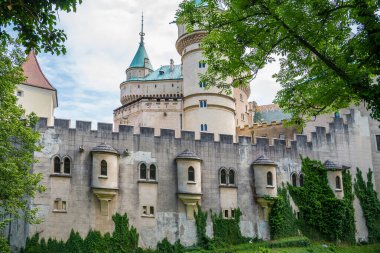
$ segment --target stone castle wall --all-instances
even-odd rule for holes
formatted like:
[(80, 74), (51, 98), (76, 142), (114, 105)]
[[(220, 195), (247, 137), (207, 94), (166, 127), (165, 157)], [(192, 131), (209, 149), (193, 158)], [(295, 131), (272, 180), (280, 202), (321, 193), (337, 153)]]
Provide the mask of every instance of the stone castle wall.
[[(176, 138), (173, 130), (161, 129), (160, 136), (154, 136), (154, 128), (140, 127), (140, 134), (134, 134), (134, 127), (121, 125), (118, 132), (112, 132), (112, 124), (98, 123), (97, 131), (91, 130), (91, 122), (77, 121), (74, 129), (69, 128), (69, 120), (55, 119), (55, 127), (46, 127), (46, 121), (42, 120), (38, 128), (41, 133), (41, 143), (45, 148), (35, 156), (40, 162), (34, 166), (34, 171), (44, 174), (42, 184), (48, 188), (45, 192), (36, 196), (32, 204), (40, 209), (39, 215), (45, 221), (41, 224), (27, 226), (23, 231), (30, 235), (40, 232), (40, 237), (53, 237), (66, 240), (72, 228), (85, 236), (90, 228), (104, 232), (113, 230), (112, 214), (116, 212), (122, 213), (127, 212), (131, 223), (140, 232), (140, 244), (144, 247), (154, 247), (158, 241), (166, 237), (171, 241), (179, 239), (187, 246), (196, 243), (196, 228), (193, 220), (187, 218), (185, 204), (178, 198), (176, 155), (187, 149), (197, 154), (201, 159), (201, 186), (202, 194), (200, 202), (203, 210), (211, 210), (218, 212), (226, 209), (239, 207), (242, 211), (241, 230), (244, 236), (257, 237), (269, 239), (269, 229), (262, 209), (255, 201), (255, 184), (261, 183), (254, 181), (252, 162), (261, 155), (265, 155), (277, 163), (277, 186), (289, 181), (291, 173), (301, 171), (300, 155), (324, 161), (328, 159), (338, 164), (354, 168), (359, 167), (365, 172), (372, 167), (371, 139), (364, 132), (361, 113), (352, 110), (347, 115), (330, 123), (328, 128), (318, 126), (311, 134), (312, 139), (308, 140), (306, 135), (296, 135), (296, 139), (286, 145), (285, 140), (262, 138), (258, 137), (253, 145), (250, 137), (238, 137), (238, 143), (233, 143), (233, 135), (220, 135), (217, 142), (213, 133), (200, 133), (200, 139), (196, 141), (194, 132), (182, 131), (180, 138)], [(100, 213), (100, 203), (91, 189), (92, 156), (90, 150), (102, 143), (107, 143), (119, 152), (119, 188), (116, 195), (109, 203), (109, 213), (106, 217)], [(71, 157), (72, 165), (70, 175), (53, 175), (53, 158), (57, 155), (61, 157)], [(139, 180), (139, 167), (141, 163), (157, 165), (157, 179), (152, 182)], [(234, 187), (220, 186), (219, 172), (222, 167), (231, 168), (236, 172)], [(366, 238), (367, 231), (359, 203), (355, 199), (357, 234), (357, 238)], [(54, 202), (58, 199), (66, 202), (66, 212), (54, 212)], [(154, 206), (154, 215), (143, 215), (142, 206)], [(212, 222), (208, 220), (207, 234), (212, 235)]]

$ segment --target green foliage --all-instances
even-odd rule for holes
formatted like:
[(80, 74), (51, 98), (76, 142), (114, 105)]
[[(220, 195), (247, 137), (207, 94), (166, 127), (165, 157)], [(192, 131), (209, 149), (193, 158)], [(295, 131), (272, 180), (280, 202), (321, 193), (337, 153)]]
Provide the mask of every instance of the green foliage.
[(57, 28), (57, 17), (59, 11), (67, 12), (76, 11), (77, 4), (81, 4), (82, 0), (57, 0), (53, 1), (45, 0), (34, 0), (32, 1), (0, 1), (0, 43), (4, 46), (6, 45), (13, 34), (16, 34), (18, 39), (26, 49), (28, 53), (32, 48), (38, 52), (43, 49), (46, 52), (56, 53), (58, 54), (67, 52), (63, 44), (66, 40), (66, 36), (63, 30)]
[(281, 188), (278, 188), (278, 196), (273, 205), (271, 211), (269, 215), (269, 220), (271, 239), (276, 239), (285, 237), (294, 236), (298, 235), (298, 222), (293, 212), (289, 199), (286, 188), (285, 187)]
[(373, 173), (370, 169), (367, 175), (367, 182), (366, 184), (363, 178), (362, 173), (357, 167), (356, 178), (354, 184), (355, 193), (359, 200), (360, 200), (360, 204), (362, 208), (368, 230), (368, 241), (371, 243), (380, 242), (380, 201), (378, 200), (376, 191), (374, 190), (374, 186), (372, 182), (372, 177)]
[(356, 231), (355, 222), (355, 212), (353, 204), (354, 198), (353, 188), (352, 183), (352, 176), (350, 172), (351, 171), (345, 170), (342, 173), (342, 177), (344, 192), (344, 201), (346, 206), (345, 221), (343, 224), (343, 230), (344, 232), (343, 237), (343, 241), (347, 242), (352, 243), (352, 244), (356, 242), (355, 235)]
[[(39, 139), (39, 134), (33, 129), (38, 119), (34, 114), (26, 116), (24, 110), (16, 104), (17, 100), (15, 93), (16, 85), (23, 82), (24, 78), (22, 70), (20, 66), (24, 60), (22, 51), (17, 44), (12, 42), (6, 47), (0, 46), (0, 141), (0, 216), (8, 219), (0, 221), (0, 229), (13, 218), (25, 218), (26, 221), (32, 223), (37, 222), (36, 215), (37, 209), (30, 209), (28, 206), (28, 199), (35, 196), (36, 192), (42, 192), (45, 188), (39, 184), (42, 177), (41, 174), (31, 173), (32, 164), (36, 162), (34, 158), (34, 152), (39, 150), (37, 143)], [(19, 216), (23, 213), (23, 217)]]
[(207, 212), (202, 212), (201, 208), (198, 204), (197, 206), (198, 210), (197, 212), (194, 212), (194, 217), (196, 226), (197, 236), (197, 245), (200, 247), (206, 248), (208, 244), (209, 240), (209, 239), (206, 235), (206, 230), (208, 213)]
[(328, 184), (327, 174), (326, 170), (320, 161), (311, 160), (310, 158), (302, 158), (302, 171), (304, 175), (304, 187), (296, 187), (288, 185), (289, 192), (299, 209), (300, 213), (299, 217), (300, 227), (302, 231), (307, 237), (320, 240), (320, 239), (332, 241), (345, 240), (344, 222), (353, 222), (348, 219), (351, 217), (346, 217), (347, 209), (346, 201), (342, 200), (336, 199), (333, 192)]
[(157, 243), (157, 247), (156, 252), (159, 253), (181, 253), (185, 252), (185, 249), (183, 245), (181, 245), (180, 240), (178, 240), (173, 244), (170, 243), (167, 239), (168, 238), (164, 238), (162, 241)]
[(115, 224), (115, 228), (112, 237), (113, 251), (118, 252), (134, 252), (138, 247), (138, 243), (139, 235), (136, 230), (133, 226), (131, 228), (129, 225), (129, 220), (126, 213), (123, 215), (116, 213), (112, 218)]
[(289, 238), (285, 238), (278, 240), (272, 241), (268, 243), (268, 247), (273, 248), (277, 248), (296, 247), (307, 247), (311, 245), (311, 241), (306, 237), (287, 237)]
[[(38, 234), (36, 234), (30, 238), (27, 238), (26, 245), (24, 253), (80, 253), (111, 253), (116, 252), (121, 253), (144, 252), (141, 248), (138, 247), (138, 240), (139, 236), (135, 228), (129, 225), (129, 220), (126, 214), (122, 215), (116, 213), (112, 218), (115, 224), (115, 229), (112, 236), (107, 232), (103, 237), (99, 231), (91, 230), (88, 233), (85, 239), (83, 240), (79, 233), (72, 230), (70, 234), (69, 239), (65, 242), (50, 238), (49, 238), (46, 244), (44, 239), (40, 239)], [(177, 241), (175, 245), (176, 252), (182, 252), (177, 250), (182, 247)]]
[(214, 240), (218, 243), (223, 243), (227, 245), (233, 245), (238, 244), (244, 241), (245, 237), (242, 237), (239, 224), (240, 220), (241, 213), (240, 209), (236, 209), (235, 212), (235, 217), (230, 219), (225, 219), (223, 216), (221, 212), (219, 214), (211, 213), (211, 215), (213, 226)]
[(0, 236), (0, 252), (5, 253), (11, 253), (11, 251), (7, 241), (6, 238), (5, 238), (2, 236)]
[[(286, 1), (270, 0), (253, 1), (245, 0), (202, 0), (200, 4), (195, 1), (183, 1), (177, 13), (177, 23), (185, 24), (188, 30), (202, 29), (208, 32), (201, 45), (204, 51), (208, 68), (206, 73), (201, 76), (201, 80), (228, 91), (233, 87), (247, 85), (266, 64), (273, 62), (276, 58), (280, 58), (280, 71), (274, 76), (282, 86), (275, 100), (284, 111), (293, 115), (291, 122), (299, 124), (321, 113), (333, 112), (364, 100), (373, 117), (380, 120), (380, 87), (379, 83), (380, 61), (380, 21), (378, 17), (379, 5), (378, 0), (351, 0), (341, 1), (319, 0), (310, 1), (290, 0)], [(225, 83), (230, 77), (234, 78), (232, 84)], [(371, 83), (376, 77), (377, 81)]]

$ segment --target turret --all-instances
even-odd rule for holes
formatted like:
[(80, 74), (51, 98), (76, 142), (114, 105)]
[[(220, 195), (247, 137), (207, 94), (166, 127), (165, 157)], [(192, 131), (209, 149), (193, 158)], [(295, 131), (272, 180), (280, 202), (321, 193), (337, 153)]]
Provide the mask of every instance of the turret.
[(187, 33), (183, 24), (177, 24), (179, 37), (176, 43), (177, 52), (181, 55), (182, 63), (183, 85), (184, 104), (183, 129), (190, 131), (195, 131), (199, 138), (199, 132), (211, 132), (217, 134), (227, 134), (235, 136), (235, 99), (231, 96), (222, 93), (220, 89), (214, 87), (206, 89), (207, 84), (200, 82), (199, 75), (205, 73), (207, 69), (207, 64), (205, 63), (200, 44), (202, 40), (206, 35), (206, 31), (195, 29), (192, 33)]
[(119, 154), (116, 150), (109, 145), (103, 143), (92, 149), (92, 176), (91, 185), (93, 192), (100, 202), (100, 211), (101, 215), (108, 216), (109, 210), (109, 203), (117, 193), (118, 187), (119, 163), (118, 165)]
[(327, 159), (323, 165), (327, 171), (328, 184), (333, 191), (337, 199), (343, 199), (344, 195), (342, 177), (342, 170), (344, 169), (333, 162), (328, 160)]
[(254, 171), (255, 198), (257, 202), (263, 209), (263, 218), (267, 222), (269, 214), (272, 203), (273, 204), (274, 200), (277, 196), (277, 191), (276, 170), (277, 164), (265, 156), (263, 155), (259, 157), (252, 163)]
[(187, 217), (189, 219), (193, 219), (193, 213), (196, 208), (197, 204), (201, 199), (202, 194), (202, 190), (201, 186), (202, 184), (201, 171), (201, 159), (194, 153), (188, 150), (185, 150), (176, 157), (177, 171), (178, 196), (185, 206)]

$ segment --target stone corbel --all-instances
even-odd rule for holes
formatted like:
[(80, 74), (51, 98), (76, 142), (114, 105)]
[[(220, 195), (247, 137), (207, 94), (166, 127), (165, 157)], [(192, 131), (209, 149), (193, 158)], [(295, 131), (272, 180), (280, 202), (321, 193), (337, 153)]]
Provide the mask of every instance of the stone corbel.
[(112, 199), (117, 193), (117, 190), (115, 189), (105, 189), (93, 188), (93, 192), (100, 202), (100, 207), (101, 215), (104, 216), (108, 216), (109, 212), (109, 203)]
[(180, 193), (182, 194), (178, 194), (179, 199), (184, 203), (186, 207), (186, 211), (187, 219), (191, 220), (194, 219), (194, 212), (196, 209), (197, 204), (201, 199), (201, 194), (194, 194)]
[(271, 210), (273, 204), (275, 200), (274, 198), (272, 199), (267, 199), (263, 197), (256, 197), (256, 200), (257, 202), (262, 208), (263, 209), (264, 221), (268, 221), (269, 219), (269, 214)]

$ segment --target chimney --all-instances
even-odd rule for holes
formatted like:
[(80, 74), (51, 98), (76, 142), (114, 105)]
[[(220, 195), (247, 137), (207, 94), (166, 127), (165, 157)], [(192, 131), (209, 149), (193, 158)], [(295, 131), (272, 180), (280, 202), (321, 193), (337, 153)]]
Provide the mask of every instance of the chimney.
[(174, 60), (172, 59), (170, 59), (170, 72), (173, 72), (174, 70)]

